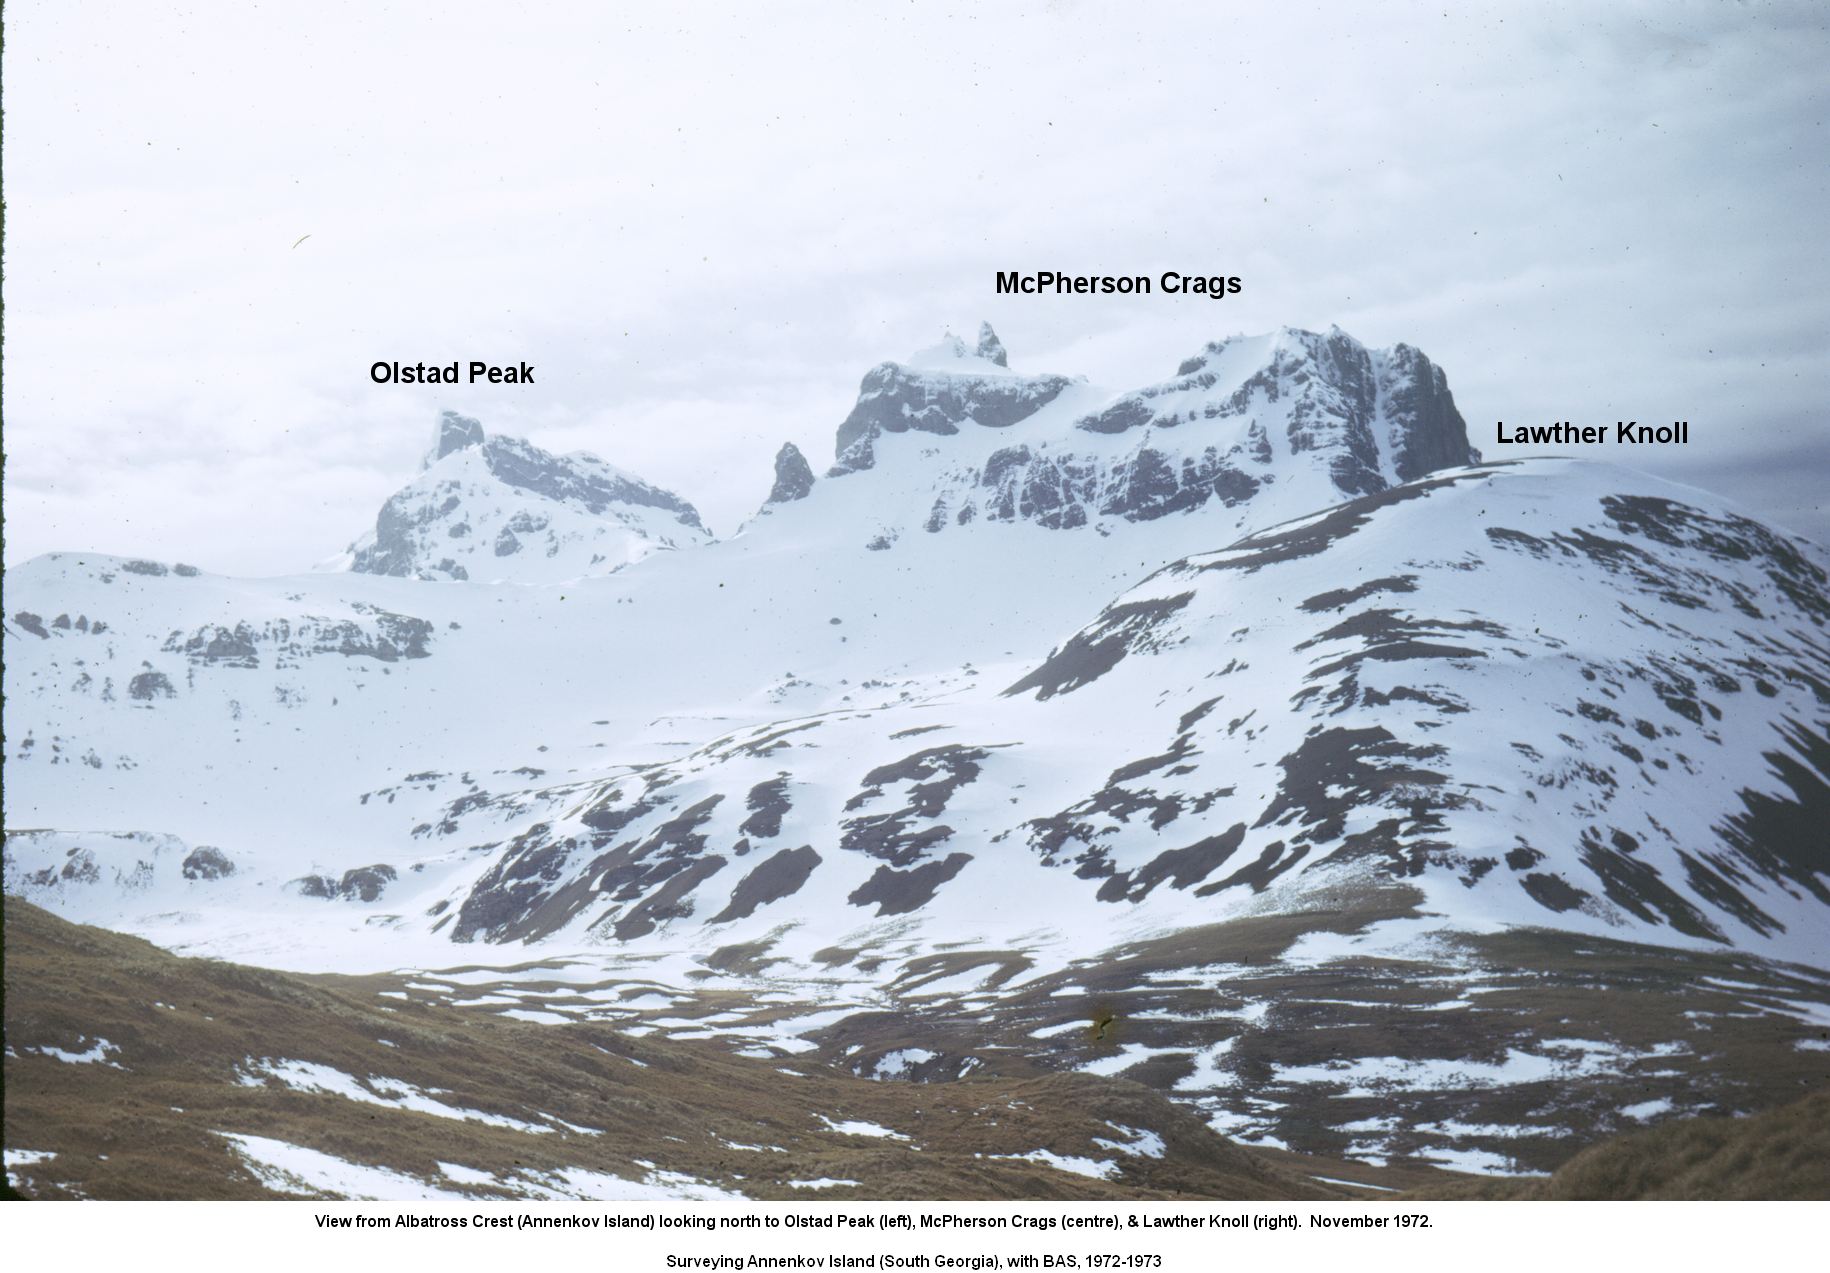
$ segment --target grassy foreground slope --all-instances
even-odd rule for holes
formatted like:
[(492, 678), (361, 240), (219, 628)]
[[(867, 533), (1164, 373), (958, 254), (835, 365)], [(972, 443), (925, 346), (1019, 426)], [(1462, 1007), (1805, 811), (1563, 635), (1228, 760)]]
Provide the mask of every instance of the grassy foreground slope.
[(12, 897), (5, 902), (5, 1143), (10, 1184), (24, 1196), (189, 1199), (281, 1196), (686, 1197), (969, 1199), (1323, 1199), (1348, 1192), (1272, 1166), (1139, 1084), (1081, 1074), (926, 1085), (864, 1080), (828, 1068), (735, 1056), (716, 1045), (625, 1037), (606, 1025), (529, 1025), (489, 1013), (387, 998), (362, 979), (289, 975), (217, 961), (178, 958), (142, 940), (70, 923)]
[(1235, 1145), (1146, 1085), (1087, 1074), (973, 1077), (935, 1084), (866, 1080), (809, 1057), (790, 1062), (735, 1056), (720, 1042), (632, 1037), (604, 1024), (531, 1025), (498, 1014), (498, 1003), (471, 1008), (404, 997), (396, 979), (295, 975), (172, 955), (140, 939), (69, 923), (13, 897), (5, 901), (5, 1143), (9, 1189), (37, 1198), (443, 1197), (1036, 1199), (1286, 1200), (1830, 1198), (1830, 1088), (1756, 1116), (1682, 1118), (1582, 1148), (1545, 1179), (1474, 1179), (1411, 1163), (1387, 1167)]
[(1511, 1198), (1573, 1200), (1644, 1199), (1687, 1200), (1830, 1200), (1830, 1090), (1823, 1090), (1786, 1106), (1743, 1118), (1699, 1117), (1675, 1120), (1650, 1129), (1614, 1137), (1583, 1150), (1546, 1179), (1527, 1181), (1491, 1181), (1420, 1190), (1410, 1196), (1436, 1198)]

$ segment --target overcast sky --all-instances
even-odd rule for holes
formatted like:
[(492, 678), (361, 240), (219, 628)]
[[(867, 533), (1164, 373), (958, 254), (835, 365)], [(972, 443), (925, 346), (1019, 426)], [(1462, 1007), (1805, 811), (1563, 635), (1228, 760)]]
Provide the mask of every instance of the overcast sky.
[[(1220, 5), (864, 6), (226, 4), (187, 7), (15, 0), (5, 7), (5, 503), (8, 564), (54, 548), (136, 553), (240, 574), (292, 573), (344, 547), (413, 471), (441, 406), (558, 450), (587, 449), (686, 496), (727, 533), (767, 494), (775, 448), (792, 439), (820, 465), (868, 367), (990, 318), (1021, 369), (1076, 372), (1116, 390), (1162, 379), (1208, 339), (1280, 326), (1342, 327), (1370, 344), (1414, 342), (1445, 368), (1476, 444), (1495, 456), (1494, 422), (1691, 421), (1688, 449), (1606, 448), (1604, 456), (1729, 493), (1754, 511), (1829, 543), (1830, 270), (1825, 6), (1704, 3), (1449, 6)], [(995, 297), (996, 270), (1242, 275), (1244, 292), (1228, 298)], [(532, 387), (375, 387), (373, 360), (533, 362)]]

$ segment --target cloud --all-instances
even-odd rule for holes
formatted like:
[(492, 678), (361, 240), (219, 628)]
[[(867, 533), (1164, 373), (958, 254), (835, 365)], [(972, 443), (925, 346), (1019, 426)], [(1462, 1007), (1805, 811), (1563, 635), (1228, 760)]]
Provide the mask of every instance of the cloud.
[[(694, 499), (713, 525), (730, 530), (762, 499), (781, 440), (823, 458), (864, 370), (989, 316), (1022, 366), (1083, 373), (1114, 390), (1165, 377), (1193, 348), (1234, 331), (1337, 322), (1370, 343), (1414, 342), (1444, 366), (1477, 435), (1498, 420), (1691, 419), (1691, 453), (1644, 460), (1670, 473), (1714, 473), (1759, 500), (1763, 475), (1799, 462), (1825, 394), (1830, 264), (1812, 245), (1822, 192), (1823, 34), (1811, 8), (1660, 4), (1590, 11), (1386, 6), (1377, 22), (1335, 6), (1052, 6), (1038, 11), (712, 7), (639, 12), (532, 6), (514, 18), (340, 5), (226, 11), (193, 28), (142, 6), (46, 6), (8, 15), (7, 561), (70, 546), (144, 553), (257, 574), (295, 570), (344, 546), (413, 469), (434, 412), (448, 405), (549, 446), (588, 449)], [(1225, 300), (995, 297), (995, 270), (1239, 273), (1246, 290)], [(533, 388), (374, 387), (371, 361), (531, 360)]]

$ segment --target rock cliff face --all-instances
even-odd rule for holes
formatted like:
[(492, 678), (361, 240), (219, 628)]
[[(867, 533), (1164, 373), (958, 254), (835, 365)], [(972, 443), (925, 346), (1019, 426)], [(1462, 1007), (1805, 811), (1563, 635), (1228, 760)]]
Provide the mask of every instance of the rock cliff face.
[(908, 365), (888, 361), (872, 369), (862, 380), (857, 404), (838, 428), (833, 475), (866, 470), (875, 464), (876, 443), (883, 435), (917, 432), (949, 437), (970, 426), (1003, 430), (1024, 420), (1052, 401), (1073, 381), (1062, 375), (1022, 376), (1009, 372), (1007, 352), (988, 323), (983, 325), (975, 348), (949, 333), (938, 345), (915, 356)]
[(815, 479), (810, 466), (800, 451), (791, 443), (786, 443), (778, 452), (774, 462), (775, 480), (766, 503), (772, 505), (794, 502), (805, 498), (811, 493)]
[[(920, 514), (911, 524), (879, 528), (876, 542), (888, 545), (907, 530), (935, 533), (976, 522), (1022, 522), (1053, 530), (1101, 529), (1217, 507), (1238, 530), (1334, 501), (1374, 493), (1425, 474), (1478, 461), (1442, 371), (1411, 345), (1372, 350), (1337, 328), (1321, 333), (1292, 329), (1214, 342), (1181, 363), (1172, 379), (1109, 397), (1065, 376), (1015, 374), (1004, 345), (986, 324), (974, 346), (952, 335), (904, 363), (883, 363), (865, 376), (857, 402), (836, 433), (834, 479), (875, 471), (881, 484), (920, 485)], [(924, 466), (909, 459), (914, 435), (927, 435), (916, 449), (938, 460)]]
[(479, 421), (447, 411), (441, 415), (419, 477), (388, 500), (378, 514), (374, 532), (349, 548), (349, 568), (362, 573), (414, 578), (543, 581), (608, 572), (657, 550), (710, 541), (694, 507), (679, 497), (584, 453), (560, 457), (520, 439), (486, 435)]
[[(1107, 517), (1142, 522), (1215, 504), (1230, 508), (1246, 504), (1272, 483), (1295, 484), (1309, 503), (1376, 493), (1398, 482), (1478, 460), (1441, 370), (1411, 346), (1371, 351), (1337, 328), (1321, 334), (1287, 328), (1270, 336), (1219, 341), (1182, 363), (1174, 379), (1125, 394), (1063, 427), (1002, 447), (938, 492), (925, 529), (935, 531), (974, 520), (1027, 521), (1053, 529), (1073, 529)], [(855, 416), (882, 401), (870, 380)]]

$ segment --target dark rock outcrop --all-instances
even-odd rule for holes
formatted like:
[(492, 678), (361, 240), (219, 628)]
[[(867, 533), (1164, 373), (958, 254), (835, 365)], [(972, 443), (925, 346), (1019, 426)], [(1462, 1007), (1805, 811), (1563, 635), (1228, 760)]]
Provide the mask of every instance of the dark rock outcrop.
[(976, 353), (978, 357), (1001, 367), (1008, 367), (1008, 358), (1007, 351), (991, 326), (988, 322), (982, 322), (979, 329)]
[(435, 428), (434, 444), (427, 454), (421, 468), (429, 467), (447, 455), (470, 446), (481, 446), (485, 440), (485, 433), (479, 420), (444, 409)]
[(310, 875), (288, 882), (301, 896), (325, 900), (352, 900), (366, 903), (376, 901), (398, 874), (394, 867), (386, 864), (376, 864), (347, 871), (339, 879), (321, 875)]
[(784, 443), (774, 460), (775, 480), (765, 504), (774, 505), (803, 500), (811, 492), (815, 479), (812, 469), (800, 451), (791, 443)]
[(235, 866), (223, 851), (212, 846), (199, 845), (182, 860), (181, 869), (184, 878), (191, 880), (215, 880), (235, 874)]
[(986, 374), (974, 374), (971, 358), (962, 358), (958, 368), (935, 369), (915, 368), (892, 362), (882, 363), (863, 378), (857, 403), (839, 429), (835, 443), (836, 462), (830, 477), (867, 469), (875, 464), (874, 440), (884, 434), (916, 431), (945, 436), (956, 434), (968, 422), (987, 428), (1007, 428), (1025, 419), (1056, 398), (1073, 381), (1060, 375), (1015, 376), (993, 372), (989, 368), (1007, 366), (1007, 352), (988, 324), (982, 326), (976, 356), (985, 364)]

